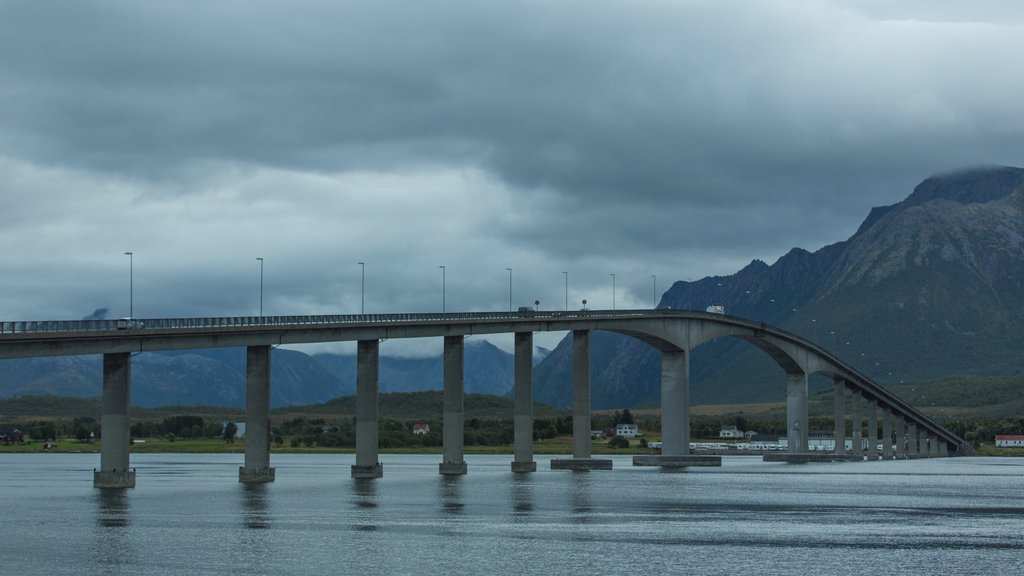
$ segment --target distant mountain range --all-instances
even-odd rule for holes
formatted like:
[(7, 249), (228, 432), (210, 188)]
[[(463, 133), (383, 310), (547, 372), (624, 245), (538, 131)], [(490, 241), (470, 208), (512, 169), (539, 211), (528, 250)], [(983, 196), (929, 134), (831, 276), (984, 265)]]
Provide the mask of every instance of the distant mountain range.
[[(132, 359), (132, 405), (144, 407), (156, 407), (176, 404), (243, 407), (245, 400), (245, 348), (222, 348), (201, 350), (141, 353)], [(317, 354), (312, 356), (295, 350), (274, 349), (271, 360), (271, 407), (316, 404), (355, 393), (356, 360), (352, 355)], [(85, 398), (99, 396), (102, 391), (102, 362), (99, 356), (71, 356), (0, 361), (0, 397), (49, 395)], [(466, 345), (464, 375), (466, 393), (509, 395), (514, 383), (513, 356), (485, 340), (467, 340)], [(443, 359), (439, 356), (426, 358), (381, 357), (380, 392), (415, 392), (442, 389)], [(537, 347), (535, 361), (544, 358), (550, 351)]]
[[(733, 275), (676, 283), (663, 295), (660, 306), (702, 310), (711, 303), (724, 305), (728, 314), (763, 321), (814, 340), (881, 383), (893, 385), (960, 375), (1024, 375), (1024, 169), (1005, 167), (984, 167), (928, 177), (901, 203), (873, 209), (853, 237), (813, 252), (795, 248), (772, 265), (756, 260)], [(245, 394), (245, 350), (238, 348), (140, 354), (132, 359), (132, 404), (147, 407), (175, 404), (243, 407)], [(701, 404), (776, 401), (785, 398), (784, 376), (779, 368), (762, 353), (741, 342), (724, 339), (697, 348), (691, 359), (691, 401)], [(659, 403), (660, 356), (647, 345), (629, 337), (598, 331), (591, 338), (592, 403), (595, 408), (623, 408)], [(272, 356), (271, 402), (273, 407), (314, 404), (355, 393), (355, 357), (276, 349)], [(91, 397), (101, 394), (102, 369), (99, 356), (0, 360), (0, 397), (45, 395)], [(466, 392), (508, 395), (513, 387), (513, 356), (484, 340), (469, 340), (465, 351)], [(538, 349), (535, 355), (535, 400), (564, 408), (571, 403), (571, 339), (566, 338), (553, 351)], [(380, 392), (440, 390), (444, 365), (440, 355), (429, 358), (381, 357)], [(812, 381), (818, 388), (829, 386), (823, 378)]]
[[(1005, 167), (983, 167), (934, 176), (922, 182), (904, 202), (872, 210), (853, 237), (811, 253), (797, 247), (770, 266), (757, 260), (733, 275), (676, 283), (663, 295), (660, 306), (702, 310), (711, 303), (724, 305), (728, 314), (767, 322), (816, 341), (882, 384), (928, 380), (955, 375), (1024, 375), (1024, 169)], [(767, 356), (744, 343), (725, 338), (697, 348), (691, 358), (692, 402), (697, 403), (772, 401), (785, 398), (784, 374)], [(660, 356), (647, 345), (626, 336), (596, 331), (591, 340), (592, 402), (597, 409), (656, 404), (659, 400)], [(536, 400), (558, 406), (570, 405), (571, 341), (566, 338), (538, 368), (535, 378)], [(817, 387), (828, 385), (818, 378)]]

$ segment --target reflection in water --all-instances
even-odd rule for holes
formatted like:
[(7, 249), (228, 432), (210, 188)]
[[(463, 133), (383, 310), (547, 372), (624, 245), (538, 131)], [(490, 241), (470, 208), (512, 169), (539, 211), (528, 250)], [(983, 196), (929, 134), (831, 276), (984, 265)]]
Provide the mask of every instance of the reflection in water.
[(358, 478), (352, 480), (352, 488), (353, 492), (352, 499), (356, 512), (352, 526), (354, 530), (372, 532), (379, 529), (377, 513), (378, 504), (377, 499), (377, 481), (373, 479)]
[(571, 500), (573, 508), (573, 523), (587, 523), (591, 522), (590, 513), (593, 509), (592, 492), (592, 473), (588, 471), (575, 471), (571, 473)]
[(129, 494), (129, 489), (97, 489), (96, 494), (97, 507), (96, 518), (96, 528), (94, 532), (96, 539), (96, 544), (93, 548), (97, 563), (116, 573), (114, 569), (127, 566), (133, 561), (132, 549), (130, 544), (131, 524)]
[(446, 514), (461, 514), (464, 507), (462, 489), (463, 476), (455, 476), (441, 475), (439, 478), (439, 495), (442, 507), (442, 511)]
[(268, 508), (268, 489), (267, 485), (262, 483), (252, 484), (240, 484), (242, 487), (242, 515), (246, 527), (253, 529), (265, 529), (270, 527)]
[(534, 509), (534, 487), (532, 481), (532, 475), (528, 474), (514, 474), (511, 489), (511, 498), (513, 509), (513, 516), (531, 516)]

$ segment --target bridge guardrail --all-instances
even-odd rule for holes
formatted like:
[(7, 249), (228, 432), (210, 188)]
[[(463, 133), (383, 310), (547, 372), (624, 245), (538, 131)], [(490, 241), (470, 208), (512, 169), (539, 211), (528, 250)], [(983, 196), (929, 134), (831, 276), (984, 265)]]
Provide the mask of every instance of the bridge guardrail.
[(143, 331), (222, 328), (261, 328), (277, 326), (336, 325), (375, 323), (442, 322), (456, 320), (545, 320), (616, 317), (656, 316), (664, 313), (652, 310), (581, 310), (575, 311), (483, 312), (439, 313), (362, 314), (350, 315), (297, 315), (175, 318), (144, 318), (95, 320), (0, 321), (0, 336), (10, 334), (48, 334), (117, 331), (122, 330)]

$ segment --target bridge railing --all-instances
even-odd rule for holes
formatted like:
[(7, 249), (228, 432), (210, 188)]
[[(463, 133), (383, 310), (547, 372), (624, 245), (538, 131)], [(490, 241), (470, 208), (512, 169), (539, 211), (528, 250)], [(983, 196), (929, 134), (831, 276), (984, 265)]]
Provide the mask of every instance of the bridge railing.
[(353, 314), (345, 315), (300, 315), (170, 318), (138, 318), (90, 320), (0, 321), (0, 334), (46, 334), (118, 331), (122, 330), (141, 331), (231, 328), (247, 328), (258, 329), (277, 326), (308, 326), (467, 321), (497, 321), (552, 320), (565, 319), (656, 316), (665, 312), (655, 310), (575, 310), (567, 311), (466, 312), (448, 313)]

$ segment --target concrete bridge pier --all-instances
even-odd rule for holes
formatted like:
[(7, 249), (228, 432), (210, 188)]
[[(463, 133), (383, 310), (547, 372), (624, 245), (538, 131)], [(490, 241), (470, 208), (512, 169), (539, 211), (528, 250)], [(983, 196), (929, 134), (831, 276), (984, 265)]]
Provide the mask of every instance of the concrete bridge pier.
[(893, 416), (890, 406), (883, 406), (882, 411), (882, 418), (883, 440), (882, 444), (883, 448), (882, 457), (883, 460), (889, 460), (894, 459), (893, 446)]
[(915, 459), (919, 457), (918, 449), (919, 447), (917, 426), (916, 422), (911, 422), (908, 424), (907, 439), (907, 455), (909, 459)]
[(536, 463), (533, 459), (533, 407), (532, 372), (533, 332), (515, 332), (514, 367), (514, 459), (511, 465), (512, 472), (523, 473), (536, 471)]
[(643, 455), (633, 456), (633, 466), (657, 466), (665, 468), (684, 468), (692, 466), (721, 466), (721, 456), (690, 455), (689, 375), (688, 352), (681, 350), (664, 350), (661, 359), (661, 398), (662, 444), (661, 455)]
[(920, 458), (927, 458), (931, 457), (929, 446), (929, 435), (926, 429), (922, 427), (919, 431), (919, 445), (918, 454)]
[(857, 389), (851, 390), (852, 420), (851, 436), (852, 442), (852, 454), (857, 458), (862, 459), (864, 454), (863, 441), (863, 423), (861, 409), (861, 392)]
[(878, 459), (878, 449), (877, 451), (878, 437), (877, 408), (877, 401), (873, 398), (868, 398), (867, 403), (868, 427), (867, 459), (873, 461)]
[(590, 330), (573, 330), (573, 459), (552, 459), (551, 464), (552, 469), (587, 470), (612, 468), (612, 461), (608, 459), (591, 459), (591, 438), (590, 434), (591, 416), (589, 366), (590, 354)]
[(834, 378), (834, 453), (837, 455), (845, 455), (845, 431), (846, 427), (845, 422), (845, 381), (840, 378)]
[(949, 444), (943, 440), (938, 443), (939, 455), (941, 457), (949, 457)]
[(270, 466), (270, 401), (271, 348), (267, 345), (247, 347), (246, 424), (244, 466), (239, 468), (239, 482), (252, 484), (273, 482), (275, 478), (275, 469)]
[(808, 389), (807, 376), (804, 372), (799, 374), (789, 374), (787, 378), (787, 430), (788, 452), (798, 454), (807, 453), (809, 448), (808, 443)]
[(895, 459), (905, 459), (908, 457), (906, 449), (906, 423), (905, 418), (902, 414), (896, 415), (896, 422), (895, 441), (896, 450)]
[(467, 473), (467, 465), (464, 456), (464, 336), (444, 336), (444, 357), (443, 427), (443, 461), (439, 465), (439, 473), (445, 475), (462, 475)]
[(130, 353), (103, 354), (103, 387), (101, 425), (101, 455), (100, 470), (94, 470), (94, 488), (134, 488), (136, 483), (136, 471), (129, 468), (130, 423), (129, 418), (130, 392)]
[(357, 346), (357, 387), (356, 410), (356, 462), (351, 469), (351, 477), (356, 478), (381, 478), (383, 473), (382, 465), (378, 462), (379, 452), (378, 392), (379, 374), (379, 342), (375, 340), (359, 340)]

